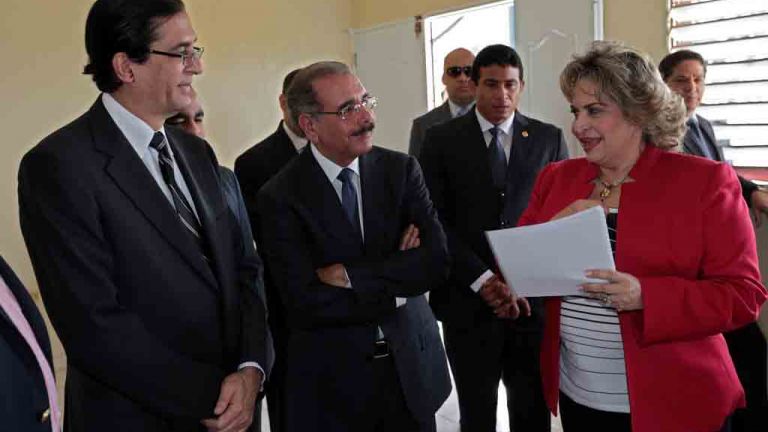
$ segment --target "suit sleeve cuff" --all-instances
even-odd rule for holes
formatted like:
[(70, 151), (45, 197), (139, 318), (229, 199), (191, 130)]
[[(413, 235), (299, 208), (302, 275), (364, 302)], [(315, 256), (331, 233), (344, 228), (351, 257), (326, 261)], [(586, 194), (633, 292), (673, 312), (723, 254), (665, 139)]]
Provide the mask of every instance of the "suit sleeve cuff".
[(483, 274), (470, 285), (470, 287), (473, 291), (477, 293), (485, 283), (486, 282), (494, 275), (490, 270), (486, 270)]

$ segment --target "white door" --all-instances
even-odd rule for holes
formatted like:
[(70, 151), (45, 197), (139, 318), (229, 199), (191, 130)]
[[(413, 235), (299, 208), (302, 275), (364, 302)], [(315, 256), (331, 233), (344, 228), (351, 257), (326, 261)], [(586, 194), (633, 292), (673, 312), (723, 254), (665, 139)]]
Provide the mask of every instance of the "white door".
[[(575, 52), (581, 51), (602, 32), (602, 0), (515, 0), (515, 46), (524, 63), (526, 86), (519, 110), (525, 114), (557, 125), (562, 128), (568, 140), (572, 156), (582, 153), (569, 133), (570, 119), (568, 104), (560, 93), (558, 79), (561, 70)], [(427, 111), (427, 74), (423, 33), (415, 33), (415, 18), (405, 20), (372, 28), (352, 31), (357, 73), (363, 84), (380, 102), (376, 112), (377, 122), (374, 142), (380, 146), (406, 152), (412, 120)]]
[(409, 19), (369, 29), (352, 31), (356, 68), (356, 72), (368, 92), (378, 98), (379, 104), (376, 110), (376, 128), (374, 132), (374, 144), (407, 153), (412, 119), (425, 112), (427, 104), (426, 74), (423, 33), (415, 34), (415, 18)]

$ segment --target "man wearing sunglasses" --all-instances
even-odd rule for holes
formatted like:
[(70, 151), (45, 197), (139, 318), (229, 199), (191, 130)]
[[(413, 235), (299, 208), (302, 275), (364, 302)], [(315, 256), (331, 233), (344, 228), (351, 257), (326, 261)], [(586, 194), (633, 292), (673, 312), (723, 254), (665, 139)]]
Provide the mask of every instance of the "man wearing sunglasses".
[(444, 103), (414, 120), (412, 125), (409, 149), (409, 154), (419, 158), (426, 131), (431, 127), (467, 113), (472, 107), (475, 97), (475, 84), (471, 81), (472, 65), (475, 54), (464, 48), (457, 48), (447, 54), (444, 60), (444, 72), (442, 79), (448, 97)]
[(428, 432), (436, 430), (434, 414), (450, 393), (450, 382), (443, 348), (435, 319), (423, 294), (430, 287), (439, 285), (448, 270), (445, 237), (430, 200), (416, 159), (372, 145), (376, 102), (346, 65), (336, 62), (319, 62), (299, 71), (288, 91), (288, 104), (293, 119), (311, 143), (261, 189), (258, 199), (264, 259), (284, 308), (288, 335), (285, 348), (284, 430), (289, 432), (368, 431)]
[(202, 49), (194, 47), (197, 37), (181, 0), (96, 0), (86, 20), (85, 38), (88, 63), (84, 73), (91, 75), (102, 94), (85, 114), (44, 139), (22, 158), (19, 174), (20, 222), (46, 308), (67, 353), (65, 430), (126, 432), (217, 431), (244, 431), (250, 426), (267, 365), (265, 306), (249, 282), (258, 277), (243, 255), (243, 238), (222, 194), (214, 153), (206, 141), (162, 125), (166, 118), (190, 105), (194, 97), (191, 81), (202, 72)]

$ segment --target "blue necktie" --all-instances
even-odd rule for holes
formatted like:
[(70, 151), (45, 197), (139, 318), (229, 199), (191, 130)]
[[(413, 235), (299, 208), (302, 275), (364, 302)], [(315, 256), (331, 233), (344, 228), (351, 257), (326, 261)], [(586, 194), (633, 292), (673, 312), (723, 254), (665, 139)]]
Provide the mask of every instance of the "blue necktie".
[(703, 135), (699, 126), (698, 122), (692, 118), (687, 121), (687, 124), (692, 134), (693, 140), (696, 145), (701, 152), (704, 157), (711, 160), (716, 160), (716, 159)]
[(360, 230), (359, 209), (358, 204), (356, 187), (353, 181), (354, 171), (348, 168), (344, 168), (338, 175), (337, 178), (341, 181), (342, 185), (341, 201), (343, 209), (347, 217), (361, 241), (362, 241), (362, 236)]
[(491, 133), (491, 141), (488, 148), (489, 162), (494, 186), (498, 189), (504, 189), (506, 181), (507, 161), (503, 146), (499, 138), (500, 129), (495, 126), (488, 131)]

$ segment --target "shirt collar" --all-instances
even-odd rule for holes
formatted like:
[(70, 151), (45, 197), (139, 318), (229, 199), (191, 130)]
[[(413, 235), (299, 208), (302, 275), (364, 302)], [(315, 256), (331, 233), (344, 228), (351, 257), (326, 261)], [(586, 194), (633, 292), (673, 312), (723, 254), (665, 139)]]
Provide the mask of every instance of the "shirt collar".
[(511, 116), (499, 125), (495, 125), (483, 117), (481, 113), (476, 109), (475, 111), (481, 130), (483, 133), (497, 126), (504, 133), (511, 136), (511, 131), (515, 115), (514, 111)]
[(448, 100), (449, 107), (452, 117), (454, 118), (458, 116), (460, 111), (463, 111), (463, 113), (467, 113), (474, 105), (474, 101), (469, 104), (465, 106), (462, 106), (455, 103), (449, 99)]
[(347, 167), (341, 167), (334, 162), (327, 158), (316, 148), (315, 144), (309, 143), (312, 153), (323, 171), (326, 175), (331, 183), (336, 180), (340, 172), (345, 168), (350, 168), (359, 178), (359, 158), (355, 158)]
[(287, 125), (285, 121), (282, 121), (281, 124), (283, 129), (288, 136), (296, 150), (298, 152), (307, 144), (308, 140), (295, 134)]
[[(149, 125), (124, 107), (108, 93), (102, 93), (102, 101), (106, 110), (131, 145), (139, 155), (143, 155), (149, 147), (150, 142), (155, 132)], [(159, 130), (166, 136), (164, 126)]]

